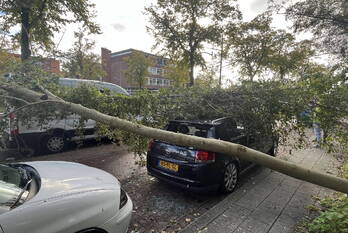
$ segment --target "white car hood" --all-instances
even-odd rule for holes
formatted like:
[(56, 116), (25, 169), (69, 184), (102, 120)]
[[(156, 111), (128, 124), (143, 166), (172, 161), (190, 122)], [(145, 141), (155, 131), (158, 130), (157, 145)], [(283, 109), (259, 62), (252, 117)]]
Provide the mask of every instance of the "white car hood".
[(34, 168), (39, 173), (41, 181), (41, 186), (38, 193), (33, 198), (27, 202), (27, 204), (38, 201), (42, 201), (47, 199), (63, 197), (67, 195), (71, 195), (79, 193), (101, 190), (120, 189), (120, 184), (116, 178), (110, 174), (101, 170), (77, 163), (67, 162), (45, 161), (41, 161), (39, 162), (26, 162), (24, 163)]

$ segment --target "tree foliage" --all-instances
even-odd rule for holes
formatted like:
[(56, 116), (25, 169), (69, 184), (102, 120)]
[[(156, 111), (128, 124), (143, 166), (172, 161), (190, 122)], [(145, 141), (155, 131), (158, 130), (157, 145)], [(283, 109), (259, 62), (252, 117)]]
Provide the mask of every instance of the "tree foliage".
[(220, 39), (219, 28), (220, 24), (232, 23), (237, 19), (241, 19), (241, 14), (232, 0), (224, 1), (226, 0), (158, 0), (156, 4), (149, 7), (145, 8), (146, 13), (150, 16), (150, 26), (147, 30), (155, 37), (156, 41), (155, 47), (162, 46), (163, 50), (168, 54), (178, 54), (182, 61), (188, 64), (190, 77), (190, 86), (194, 85), (194, 67), (198, 65), (204, 66), (205, 62), (202, 54), (204, 47), (204, 43), (215, 41)]
[(205, 69), (200, 72), (195, 81), (196, 83), (195, 85), (205, 88), (215, 88), (220, 86), (219, 83), (219, 81), (215, 71), (211, 69)]
[(88, 39), (85, 34), (81, 29), (79, 32), (75, 32), (75, 37), (76, 41), (74, 43), (72, 48), (68, 52), (63, 54), (63, 55), (66, 60), (63, 65), (63, 71), (65, 76), (72, 78), (79, 78), (86, 79), (99, 80), (106, 74), (102, 67), (100, 60), (100, 56), (95, 54), (91, 51), (95, 46), (95, 42)]
[(316, 40), (319, 44), (319, 49), (323, 51), (328, 52), (337, 56), (347, 64), (348, 54), (348, 42), (347, 44), (348, 36), (348, 4), (346, 0), (308, 0), (304, 1), (300, 1), (292, 5), (286, 9), (286, 17), (294, 22), (293, 28), (295, 29), (295, 32), (312, 32)]
[(167, 64), (168, 63), (166, 68), (167, 72), (166, 74), (166, 78), (170, 79), (172, 82), (173, 87), (178, 88), (183, 87), (187, 85), (189, 81), (189, 69), (188, 64), (173, 56), (168, 60)]
[(346, 78), (344, 74), (333, 69), (330, 69), (322, 65), (313, 64), (309, 64), (304, 71), (298, 83), (298, 88), (307, 93), (310, 100), (307, 104), (306, 108), (312, 110), (317, 107), (320, 111), (316, 111), (316, 117), (324, 131), (325, 142), (329, 149), (335, 151), (342, 149), (348, 151), (348, 132), (347, 128), (348, 126), (347, 122), (348, 108), (348, 84), (345, 80)]
[(13, 35), (20, 41), (22, 60), (28, 59), (31, 55), (31, 47), (34, 43), (46, 49), (52, 48), (53, 44), (52, 40), (55, 32), (61, 31), (61, 30), (65, 25), (73, 23), (81, 23), (88, 30), (93, 33), (99, 33), (100, 31), (99, 26), (92, 21), (95, 15), (93, 11), (94, 5), (87, 0), (64, 0), (60, 1), (50, 0), (1, 0), (0, 5), (0, 10), (2, 13), (0, 16), (0, 30), (10, 33), (13, 28), (20, 26), (21, 28), (20, 33)]
[(141, 52), (136, 51), (132, 52), (131, 56), (126, 58), (125, 60), (128, 66), (127, 70), (125, 71), (125, 75), (129, 82), (136, 85), (139, 89), (141, 89), (145, 86), (149, 73), (148, 69), (153, 63), (153, 61), (143, 53)]
[(275, 78), (283, 79), (289, 74), (293, 74), (297, 72), (303, 64), (308, 62), (309, 58), (313, 55), (313, 51), (311, 48), (311, 43), (307, 41), (296, 42), (294, 35), (285, 31), (286, 30), (275, 29), (271, 26), (272, 20), (272, 16), (270, 12), (266, 12), (259, 15), (249, 22), (241, 23), (238, 27), (234, 27), (230, 36), (230, 58), (232, 66), (237, 66), (241, 75), (252, 81), (253, 81), (255, 77), (262, 77), (267, 71), (272, 73)]

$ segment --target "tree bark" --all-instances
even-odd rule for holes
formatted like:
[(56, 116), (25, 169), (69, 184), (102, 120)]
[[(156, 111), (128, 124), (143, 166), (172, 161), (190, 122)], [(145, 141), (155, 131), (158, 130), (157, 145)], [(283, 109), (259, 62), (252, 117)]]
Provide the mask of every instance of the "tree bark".
[[(214, 139), (207, 139), (199, 137), (180, 134), (136, 124), (122, 119), (104, 114), (92, 109), (87, 108), (81, 105), (72, 103), (50, 96), (50, 93), (46, 93), (44, 97), (49, 96), (50, 101), (43, 102), (40, 104), (55, 104), (58, 109), (67, 110), (74, 112), (87, 119), (92, 119), (96, 121), (110, 126), (111, 127), (147, 137), (156, 139), (183, 146), (192, 146), (198, 149), (222, 153), (231, 156), (235, 156), (241, 159), (247, 160), (269, 168), (298, 179), (306, 181), (344, 193), (348, 193), (348, 180), (314, 170), (285, 161), (279, 159), (241, 145)], [(0, 88), (5, 90), (12, 96), (25, 99), (30, 102), (36, 102), (42, 100), (42, 94), (23, 88), (0, 84)]]
[(21, 60), (24, 61), (30, 58), (31, 54), (30, 45), (30, 36), (29, 38), (30, 32), (30, 19), (29, 17), (30, 13), (30, 9), (26, 7), (22, 7), (21, 10), (21, 37), (20, 41), (21, 47)]
[(190, 55), (189, 68), (189, 75), (190, 79), (189, 86), (194, 86), (194, 59), (193, 55)]
[(219, 88), (221, 88), (222, 84), (222, 71), (223, 55), (223, 48), (224, 50), (223, 44), (224, 46), (223, 33), (221, 36), (221, 41), (220, 54), (219, 73)]

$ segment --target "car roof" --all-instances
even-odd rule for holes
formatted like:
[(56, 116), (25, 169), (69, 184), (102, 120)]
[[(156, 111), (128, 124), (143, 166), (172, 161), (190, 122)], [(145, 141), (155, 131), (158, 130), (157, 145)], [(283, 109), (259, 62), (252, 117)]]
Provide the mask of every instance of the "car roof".
[(99, 88), (105, 88), (110, 90), (111, 91), (129, 96), (130, 95), (125, 89), (120, 86), (113, 83), (111, 83), (95, 80), (80, 79), (66, 78), (59, 78), (59, 84), (63, 86), (73, 87), (74, 88), (78, 87), (82, 84), (90, 85)]
[(223, 122), (228, 119), (233, 119), (230, 117), (222, 117), (224, 118), (220, 118), (212, 120), (172, 120), (168, 122), (173, 123), (179, 123), (195, 125), (208, 126), (215, 126), (219, 125)]

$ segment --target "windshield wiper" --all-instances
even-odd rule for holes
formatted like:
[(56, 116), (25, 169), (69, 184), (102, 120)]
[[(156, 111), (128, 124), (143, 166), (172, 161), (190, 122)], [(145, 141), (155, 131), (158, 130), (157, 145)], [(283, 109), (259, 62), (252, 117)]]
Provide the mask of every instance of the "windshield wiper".
[(21, 199), (24, 193), (26, 192), (29, 185), (32, 181), (32, 179), (31, 179), (27, 181), (21, 192), (18, 196), (14, 203), (11, 205), (10, 209), (14, 208)]

